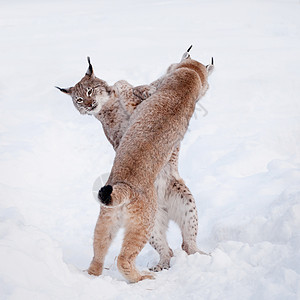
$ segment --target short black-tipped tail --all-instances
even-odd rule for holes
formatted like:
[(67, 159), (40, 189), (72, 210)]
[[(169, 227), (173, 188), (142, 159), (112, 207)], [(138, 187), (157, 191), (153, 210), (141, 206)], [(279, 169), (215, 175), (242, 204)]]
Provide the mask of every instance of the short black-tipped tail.
[(98, 197), (101, 202), (102, 203), (106, 205), (109, 205), (111, 202), (111, 194), (113, 190), (112, 186), (111, 185), (107, 185), (103, 187), (99, 190)]

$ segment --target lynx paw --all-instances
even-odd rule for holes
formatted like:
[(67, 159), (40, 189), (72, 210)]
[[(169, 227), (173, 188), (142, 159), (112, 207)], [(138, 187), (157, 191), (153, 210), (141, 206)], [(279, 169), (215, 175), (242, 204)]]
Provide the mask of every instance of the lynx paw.
[(207, 253), (200, 250), (199, 250), (196, 252), (202, 255), (212, 256), (211, 255), (211, 253)]
[(138, 97), (142, 99), (143, 100), (145, 100), (151, 96), (156, 90), (156, 88), (152, 86), (144, 85), (140, 86), (138, 86), (134, 88), (133, 89), (133, 94)]
[(157, 265), (150, 268), (149, 270), (155, 272), (159, 272), (163, 270), (164, 269), (168, 270), (170, 267), (170, 262), (168, 261), (164, 261), (166, 262), (161, 262), (157, 264)]
[(142, 272), (141, 273), (141, 277), (139, 281), (147, 279), (151, 279), (151, 280), (155, 279), (155, 277), (153, 273), (148, 271), (144, 271)]
[(156, 92), (156, 88), (152, 87), (151, 87), (147, 90), (146, 90), (142, 93), (142, 97), (144, 100), (148, 98), (153, 94)]
[(91, 275), (98, 276), (102, 274), (103, 265), (100, 263), (93, 260), (90, 265), (89, 269), (87, 270), (89, 275)]
[(193, 254), (198, 253), (202, 255), (211, 256), (211, 253), (207, 253), (202, 251), (198, 249), (196, 250), (189, 251), (185, 251), (188, 255), (192, 255)]

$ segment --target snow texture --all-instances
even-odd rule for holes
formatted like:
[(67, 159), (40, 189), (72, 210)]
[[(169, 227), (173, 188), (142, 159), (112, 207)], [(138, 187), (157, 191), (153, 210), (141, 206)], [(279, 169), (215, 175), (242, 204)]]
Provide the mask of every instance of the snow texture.
[[(217, 0), (131, 1), (56, 1), (13, 0), (1, 2), (0, 19), (0, 112), (0, 299), (250, 299), (300, 299), (300, 161), (299, 157), (300, 119), (300, 6), (297, 0), (225, 1)], [(100, 123), (91, 116), (82, 116), (74, 109), (71, 99), (59, 92), (54, 86), (68, 87), (80, 80), (87, 68), (86, 56), (90, 56), (97, 76), (112, 84), (122, 78), (135, 85), (148, 83), (159, 77), (171, 63), (178, 61), (190, 43), (194, 45), (191, 56), (207, 64), (214, 55), (216, 68), (210, 79), (210, 90), (201, 103), (209, 113), (203, 118), (203, 111), (197, 111), (183, 142), (180, 157), (180, 172), (196, 198), (199, 218), (198, 246), (211, 253), (211, 257), (196, 254), (188, 256), (180, 249), (181, 239), (179, 229), (172, 222), (168, 232), (168, 240), (175, 253), (170, 269), (156, 274), (156, 279), (129, 285), (117, 270), (116, 260), (122, 240), (122, 232), (117, 236), (106, 258), (104, 274), (99, 277), (89, 276), (85, 271), (92, 257), (93, 231), (100, 205), (93, 199), (92, 188), (97, 177), (110, 171), (115, 153), (104, 135)], [(148, 244), (137, 258), (137, 266), (143, 270), (157, 263), (158, 255)]]

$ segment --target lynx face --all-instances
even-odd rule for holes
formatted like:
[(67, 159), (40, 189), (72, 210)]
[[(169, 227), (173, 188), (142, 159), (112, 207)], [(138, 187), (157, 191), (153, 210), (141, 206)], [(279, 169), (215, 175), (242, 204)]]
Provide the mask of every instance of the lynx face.
[(106, 82), (97, 78), (86, 78), (87, 75), (71, 89), (71, 95), (74, 105), (78, 111), (82, 114), (94, 114), (94, 115), (99, 113), (103, 105), (109, 98), (110, 90)]
[(75, 107), (81, 114), (97, 115), (100, 111), (102, 107), (109, 99), (111, 93), (111, 89), (106, 82), (98, 78), (94, 74), (93, 69), (89, 57), (88, 59), (89, 67), (84, 77), (74, 86), (74, 87), (66, 88), (68, 89), (56, 87), (61, 91), (71, 96)]

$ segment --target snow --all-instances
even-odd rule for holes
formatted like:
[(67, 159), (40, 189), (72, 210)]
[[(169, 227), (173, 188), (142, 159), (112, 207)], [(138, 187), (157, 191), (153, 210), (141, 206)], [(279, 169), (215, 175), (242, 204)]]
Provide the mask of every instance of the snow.
[[(54, 1), (14, 0), (1, 3), (0, 18), (0, 112), (0, 299), (271, 299), (300, 299), (300, 151), (299, 147), (300, 127), (299, 77), (300, 73), (300, 6), (297, 0), (225, 1), (217, 0), (131, 1)], [(90, 276), (85, 272), (92, 257), (92, 238), (99, 207), (92, 195), (94, 181), (101, 175), (109, 172), (114, 156), (113, 150), (103, 134), (100, 123), (93, 117), (80, 115), (73, 106), (71, 99), (54, 89), (55, 85), (67, 87), (77, 82), (87, 69), (86, 56), (90, 56), (97, 76), (111, 83), (123, 78), (135, 85), (151, 82), (160, 76), (170, 63), (177, 62), (190, 44), (194, 45), (190, 55), (204, 63), (209, 63), (210, 57), (214, 55), (216, 68), (210, 79), (210, 89), (201, 103), (209, 113), (204, 117), (203, 111), (197, 111), (182, 145), (180, 160), (180, 172), (196, 198), (199, 218), (198, 246), (203, 250), (210, 252), (211, 256), (187, 255), (180, 249), (181, 241), (179, 229), (171, 222), (168, 234), (168, 240), (175, 253), (170, 269), (157, 273), (155, 279), (128, 285), (117, 269), (115, 259), (118, 255), (122, 239), (122, 230), (115, 240), (106, 258), (104, 274), (99, 277)], [(147, 269), (159, 260), (156, 253), (148, 244), (136, 260), (139, 269)]]

